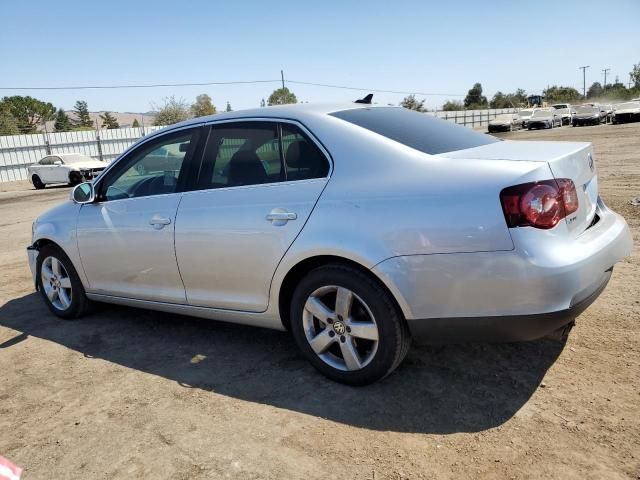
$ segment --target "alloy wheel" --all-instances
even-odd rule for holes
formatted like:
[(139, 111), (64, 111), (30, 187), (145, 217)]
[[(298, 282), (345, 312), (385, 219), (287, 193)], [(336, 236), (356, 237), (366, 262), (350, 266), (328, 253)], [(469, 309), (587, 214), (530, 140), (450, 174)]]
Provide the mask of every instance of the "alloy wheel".
[(303, 327), (306, 338), (311, 348), (322, 361), (332, 367), (344, 371), (350, 371), (359, 370), (367, 366), (374, 358), (378, 349), (379, 335), (378, 327), (372, 312), (363, 300), (348, 288), (332, 285), (319, 288), (310, 294), (305, 303), (303, 313)]
[(67, 271), (62, 263), (56, 257), (50, 256), (43, 260), (41, 270), (41, 284), (49, 300), (54, 308), (63, 311), (70, 307), (72, 300), (72, 287), (71, 280)]

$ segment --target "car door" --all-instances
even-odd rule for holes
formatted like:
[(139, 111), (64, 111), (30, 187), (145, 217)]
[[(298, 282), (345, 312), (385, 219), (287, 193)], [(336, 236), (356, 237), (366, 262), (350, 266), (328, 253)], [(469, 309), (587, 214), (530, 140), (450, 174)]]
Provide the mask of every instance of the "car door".
[(49, 170), (50, 182), (55, 183), (65, 183), (69, 182), (69, 174), (70, 168), (66, 165), (61, 157), (57, 156), (52, 156), (51, 158), (52, 162)]
[(52, 174), (53, 164), (53, 156), (46, 156), (39, 161), (38, 164), (34, 165), (33, 172), (39, 177), (42, 182), (46, 184), (55, 182), (54, 178)]
[[(174, 303), (185, 303), (185, 293), (176, 262), (174, 247), (175, 216), (197, 147), (200, 130), (196, 128), (189, 128), (166, 134), (143, 143), (125, 156), (99, 180), (96, 187), (97, 197), (96, 202), (82, 206), (78, 216), (77, 233), (78, 245), (83, 268), (88, 279), (90, 291), (98, 294)], [(155, 168), (150, 170), (138, 168), (150, 158), (156, 156), (160, 150), (169, 152), (170, 161), (155, 164)]]
[(196, 190), (185, 193), (178, 209), (175, 242), (177, 260), (185, 286), (188, 305), (254, 312), (265, 311), (268, 305), (270, 283), (278, 264), (306, 222), (329, 178), (330, 160), (309, 133), (293, 122), (252, 121), (213, 124), (205, 147)]

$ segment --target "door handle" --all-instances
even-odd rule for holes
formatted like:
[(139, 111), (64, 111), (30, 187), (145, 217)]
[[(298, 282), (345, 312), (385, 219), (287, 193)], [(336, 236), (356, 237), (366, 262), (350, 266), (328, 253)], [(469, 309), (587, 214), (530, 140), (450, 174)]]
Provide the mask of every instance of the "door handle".
[(160, 229), (167, 225), (171, 223), (170, 219), (165, 217), (161, 217), (157, 215), (155, 215), (150, 219), (149, 224), (151, 225), (156, 229)]
[(289, 221), (297, 219), (297, 213), (289, 212), (285, 210), (280, 208), (276, 208), (271, 211), (266, 217), (267, 220), (272, 222), (273, 225), (280, 226), (285, 224)]

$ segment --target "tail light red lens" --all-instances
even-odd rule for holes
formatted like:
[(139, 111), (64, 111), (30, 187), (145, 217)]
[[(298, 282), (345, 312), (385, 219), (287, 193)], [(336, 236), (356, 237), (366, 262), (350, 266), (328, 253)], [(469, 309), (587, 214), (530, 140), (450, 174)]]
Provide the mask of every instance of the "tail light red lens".
[(506, 188), (500, 193), (500, 197), (507, 224), (509, 228), (527, 226), (544, 229), (554, 228), (564, 217), (578, 210), (578, 198), (573, 180), (564, 179), (548, 180), (522, 184)]

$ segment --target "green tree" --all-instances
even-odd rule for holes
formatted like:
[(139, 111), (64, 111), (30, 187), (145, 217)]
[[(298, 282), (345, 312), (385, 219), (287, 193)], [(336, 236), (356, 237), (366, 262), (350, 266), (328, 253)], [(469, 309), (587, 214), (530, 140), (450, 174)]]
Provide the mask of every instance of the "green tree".
[(73, 130), (73, 125), (70, 119), (64, 110), (61, 107), (57, 112), (55, 118), (54, 128), (56, 132), (64, 132)]
[(571, 103), (579, 101), (582, 97), (582, 96), (574, 87), (554, 86), (549, 87), (543, 91), (543, 95), (547, 103)]
[(29, 96), (12, 96), (10, 97), (4, 97), (2, 101), (6, 106), (11, 115), (15, 120), (19, 132), (24, 134), (33, 133), (37, 130), (37, 125), (53, 119), (56, 111), (55, 107), (50, 103), (41, 101)]
[(225, 111), (227, 112), (231, 112), (232, 110), (232, 108), (229, 102), (227, 101), (226, 107)]
[(609, 99), (622, 100), (629, 99), (633, 97), (634, 90), (627, 89), (625, 85), (619, 81), (619, 77), (616, 77), (614, 83), (605, 85), (603, 95)]
[(518, 89), (513, 93), (505, 94), (500, 91), (496, 92), (493, 97), (489, 103), (489, 107), (494, 109), (511, 108), (516, 108), (521, 106), (526, 105), (526, 95), (524, 89)]
[(105, 111), (104, 113), (100, 115), (100, 119), (101, 119), (103, 123), (103, 127), (105, 127), (108, 129), (117, 129), (121, 128), (117, 120), (109, 111)]
[(482, 95), (483, 91), (482, 87), (480, 83), (475, 83), (473, 87), (469, 90), (467, 95), (464, 100), (464, 104), (465, 108), (473, 109), (488, 108), (488, 102), (486, 97)]
[(444, 111), (459, 111), (464, 110), (464, 106), (461, 101), (449, 100), (443, 104), (442, 109)]
[(200, 117), (205, 116), (212, 115), (216, 113), (216, 108), (213, 104), (210, 96), (206, 94), (201, 94), (196, 97), (196, 101), (191, 106), (191, 112), (194, 117)]
[(507, 108), (511, 106), (509, 96), (504, 94), (500, 91), (497, 91), (489, 103), (489, 107), (493, 109), (498, 109)]
[(297, 99), (295, 94), (286, 87), (274, 90), (267, 100), (268, 106), (276, 105), (289, 104), (293, 104), (297, 103)]
[(137, 119), (134, 119), (133, 124), (132, 122), (132, 127), (135, 128), (139, 128), (140, 126), (140, 124)]
[(13, 115), (12, 115), (10, 107), (7, 103), (0, 101), (0, 135), (16, 135), (20, 133), (17, 121)]
[(75, 104), (74, 108), (75, 118), (76, 116), (75, 124), (77, 127), (84, 128), (93, 128), (93, 120), (91, 120), (88, 108), (87, 102), (79, 100)]
[(190, 117), (190, 108), (183, 99), (177, 99), (173, 96), (167, 97), (163, 100), (163, 105), (158, 108), (155, 104), (154, 107), (157, 111), (154, 120), (154, 125), (161, 126), (174, 124), (186, 120)]
[(600, 82), (594, 82), (589, 88), (587, 91), (587, 98), (597, 98), (601, 96), (604, 92), (604, 90)]
[(630, 73), (630, 77), (631, 81), (633, 84), (633, 88), (638, 89), (640, 89), (640, 63), (636, 64), (634, 64), (632, 69)]
[(401, 106), (408, 109), (413, 110), (420, 112), (425, 112), (426, 110), (424, 106), (425, 99), (421, 100), (417, 100), (414, 94), (411, 94), (403, 99), (400, 103), (400, 107)]

